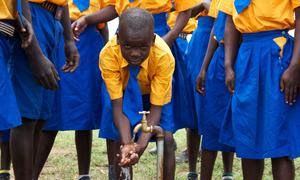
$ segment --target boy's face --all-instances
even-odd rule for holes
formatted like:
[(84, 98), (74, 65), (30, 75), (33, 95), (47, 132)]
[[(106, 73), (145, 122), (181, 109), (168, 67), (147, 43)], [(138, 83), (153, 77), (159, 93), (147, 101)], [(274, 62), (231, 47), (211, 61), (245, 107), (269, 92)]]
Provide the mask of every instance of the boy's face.
[(131, 32), (126, 28), (122, 28), (122, 31), (118, 33), (118, 44), (120, 45), (121, 49), (122, 56), (126, 59), (129, 64), (136, 66), (140, 65), (149, 55), (150, 50), (155, 38), (155, 35), (146, 31), (142, 32)]

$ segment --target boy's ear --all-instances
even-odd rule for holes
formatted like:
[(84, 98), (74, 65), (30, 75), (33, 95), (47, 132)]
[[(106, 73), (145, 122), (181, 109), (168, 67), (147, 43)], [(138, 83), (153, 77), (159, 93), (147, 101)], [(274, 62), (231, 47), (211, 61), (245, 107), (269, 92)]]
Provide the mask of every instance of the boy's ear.
[(155, 33), (153, 36), (152, 44), (150, 45), (153, 45), (155, 43), (156, 35)]

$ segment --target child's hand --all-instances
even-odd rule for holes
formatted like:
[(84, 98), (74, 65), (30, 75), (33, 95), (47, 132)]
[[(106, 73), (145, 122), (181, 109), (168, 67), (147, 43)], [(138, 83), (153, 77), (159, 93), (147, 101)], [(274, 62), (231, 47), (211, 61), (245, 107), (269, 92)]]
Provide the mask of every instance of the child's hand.
[(232, 68), (227, 68), (225, 71), (226, 76), (225, 83), (230, 93), (232, 94), (234, 93), (235, 79), (235, 74)]
[(57, 71), (52, 62), (43, 55), (42, 55), (34, 57), (34, 58), (38, 58), (34, 61), (30, 61), (30, 65), (34, 76), (40, 85), (41, 84), (44, 88), (52, 90), (57, 90), (58, 88), (58, 82), (60, 79)]
[(122, 145), (120, 148), (121, 152), (120, 158), (120, 162), (119, 165), (122, 166), (129, 166), (133, 165), (137, 163), (139, 159), (139, 155), (136, 153), (136, 149), (137, 145), (135, 143), (131, 143), (131, 144)]
[(33, 30), (31, 23), (25, 18), (21, 16), (18, 16), (17, 19), (17, 29), (21, 38), (22, 44), (21, 42), (21, 47), (23, 48), (27, 48), (32, 42), (34, 33)]
[(70, 42), (65, 42), (65, 51), (66, 59), (66, 63), (63, 67), (62, 70), (65, 72), (74, 72), (78, 66), (79, 64), (79, 60), (80, 56), (76, 47), (74, 41), (68, 41)]
[(197, 92), (198, 92), (202, 95), (206, 94), (205, 93), (205, 85), (206, 71), (201, 69), (201, 70), (198, 75), (196, 81), (196, 88)]
[(300, 76), (300, 69), (293, 66), (290, 66), (283, 74), (281, 78), (280, 85), (280, 90), (285, 93), (285, 102), (290, 105), (293, 105), (296, 101), (298, 93), (299, 82)]
[(88, 24), (87, 23), (85, 16), (80, 17), (79, 19), (72, 23), (71, 27), (74, 35), (74, 39), (78, 41), (79, 39), (80, 34), (84, 31)]

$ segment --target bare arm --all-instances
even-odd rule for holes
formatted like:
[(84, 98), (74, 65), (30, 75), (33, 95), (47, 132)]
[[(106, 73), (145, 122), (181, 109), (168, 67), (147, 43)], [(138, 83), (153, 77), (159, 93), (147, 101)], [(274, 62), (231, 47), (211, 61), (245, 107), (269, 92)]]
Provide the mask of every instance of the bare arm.
[(205, 83), (206, 73), (209, 65), (218, 46), (218, 42), (215, 40), (214, 35), (214, 26), (210, 34), (210, 38), (207, 51), (202, 65), (196, 81), (196, 90), (203, 95), (204, 95), (205, 91)]
[(75, 71), (79, 64), (79, 54), (74, 41), (73, 37), (73, 33), (71, 29), (71, 24), (69, 16), (69, 10), (68, 5), (67, 5), (63, 7), (63, 15), (61, 21), (64, 31), (64, 33), (63, 31), (65, 43), (64, 41), (65, 47), (66, 63), (63, 68), (64, 72), (71, 72)]
[(236, 29), (231, 16), (228, 15), (227, 18), (225, 28), (224, 40), (225, 42), (225, 70), (226, 78), (225, 82), (227, 86), (230, 93), (234, 93), (234, 83), (235, 79), (234, 74), (233, 67), (238, 51), (240, 36), (240, 32)]
[(163, 38), (168, 45), (171, 46), (175, 40), (182, 31), (188, 22), (189, 19), (191, 15), (191, 10), (189, 9), (185, 11), (179, 13), (176, 19), (175, 25), (174, 25), (173, 29), (168, 32)]
[(282, 76), (280, 84), (281, 88), (281, 91), (284, 91), (285, 95), (285, 102), (290, 105), (293, 105), (296, 101), (297, 96), (298, 94), (298, 90), (300, 79), (300, 7), (299, 7), (295, 9), (295, 15), (296, 19), (295, 26), (296, 24), (295, 31), (295, 35), (294, 46), (293, 55), (289, 66)]

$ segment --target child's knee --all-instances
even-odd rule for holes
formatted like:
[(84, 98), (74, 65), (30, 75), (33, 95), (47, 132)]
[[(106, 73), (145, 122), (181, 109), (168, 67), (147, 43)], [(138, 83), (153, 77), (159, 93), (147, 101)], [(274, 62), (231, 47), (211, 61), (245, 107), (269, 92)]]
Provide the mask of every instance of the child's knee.
[(164, 141), (164, 146), (167, 152), (168, 151), (170, 152), (175, 151), (175, 142), (173, 136), (173, 134), (168, 132), (165, 132)]

